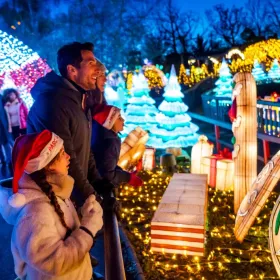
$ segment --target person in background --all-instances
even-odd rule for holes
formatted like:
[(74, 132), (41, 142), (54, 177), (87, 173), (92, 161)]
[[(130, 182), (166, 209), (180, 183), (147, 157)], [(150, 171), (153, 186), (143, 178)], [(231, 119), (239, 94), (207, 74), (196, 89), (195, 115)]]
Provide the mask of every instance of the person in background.
[(76, 210), (70, 199), (74, 183), (74, 179), (67, 174), (70, 162), (70, 158), (64, 149), (63, 140), (55, 134), (47, 130), (40, 132), (21, 136), (16, 139), (12, 154), (14, 171), (13, 190), (0, 187), (0, 212), (7, 223), (14, 225), (12, 234), (11, 247), (14, 260), (15, 272), (20, 279), (37, 280), (64, 280), (68, 279), (83, 280), (91, 280), (93, 274), (89, 252), (93, 244), (95, 235), (101, 228), (103, 224), (102, 216), (103, 212), (101, 206), (95, 199), (95, 195), (90, 195), (81, 208), (81, 220), (79, 220)]
[(2, 99), (2, 95), (0, 95), (0, 156), (1, 164), (4, 165), (10, 165), (11, 168), (12, 149), (13, 141), (11, 133), (9, 131), (8, 118), (7, 113), (4, 107)]
[(23, 100), (19, 97), (19, 94), (17, 90), (12, 88), (11, 88), (4, 90), (3, 94), (4, 100), (4, 106), (7, 113), (8, 118), (9, 132), (11, 132), (14, 140), (20, 135), (26, 134), (27, 120), (28, 113), (28, 109), (26, 105)]
[(120, 113), (120, 109), (116, 107), (103, 104), (93, 106), (93, 120), (92, 137), (91, 146), (92, 150), (95, 155), (96, 163), (98, 170), (101, 176), (105, 179), (109, 181), (116, 187), (123, 183), (127, 183), (135, 187), (138, 187), (142, 185), (142, 180), (137, 176), (135, 172), (130, 173), (125, 171), (118, 166), (117, 165), (119, 158), (121, 146), (121, 141), (118, 135), (119, 132), (123, 130), (124, 120)]
[(104, 64), (100, 61), (97, 58), (97, 62), (96, 66), (98, 70), (98, 73), (96, 77), (96, 87), (94, 90), (90, 90), (88, 93), (86, 103), (87, 109), (88, 107), (91, 111), (95, 105), (98, 104), (107, 104), (104, 94), (106, 81), (107, 81), (106, 76), (106, 68)]

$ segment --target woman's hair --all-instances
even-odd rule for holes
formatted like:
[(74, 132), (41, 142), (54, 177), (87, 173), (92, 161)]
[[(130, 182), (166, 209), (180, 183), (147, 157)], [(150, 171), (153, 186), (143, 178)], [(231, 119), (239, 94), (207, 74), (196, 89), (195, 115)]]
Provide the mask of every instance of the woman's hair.
[(19, 94), (17, 90), (13, 88), (7, 88), (9, 89), (5, 89), (3, 92), (3, 97), (4, 103), (9, 102), (9, 97), (11, 93), (14, 93), (15, 94), (17, 99), (21, 99), (20, 98)]
[(71, 231), (69, 227), (67, 225), (64, 218), (64, 214), (60, 207), (55, 194), (52, 189), (52, 186), (48, 183), (46, 178), (49, 166), (50, 166), (56, 161), (60, 158), (61, 154), (60, 151), (51, 162), (44, 168), (35, 172), (30, 174), (31, 179), (38, 185), (47, 196), (49, 198), (51, 203), (59, 217), (61, 222), (66, 229), (67, 229), (67, 234), (70, 230)]

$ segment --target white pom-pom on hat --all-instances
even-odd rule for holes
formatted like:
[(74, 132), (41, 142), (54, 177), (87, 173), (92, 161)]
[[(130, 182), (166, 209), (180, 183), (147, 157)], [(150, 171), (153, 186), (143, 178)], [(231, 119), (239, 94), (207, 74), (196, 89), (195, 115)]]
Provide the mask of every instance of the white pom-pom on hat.
[(9, 197), (8, 201), (9, 205), (13, 207), (14, 208), (19, 208), (25, 205), (26, 203), (26, 199), (24, 195), (20, 193), (17, 193), (13, 194), (13, 195)]

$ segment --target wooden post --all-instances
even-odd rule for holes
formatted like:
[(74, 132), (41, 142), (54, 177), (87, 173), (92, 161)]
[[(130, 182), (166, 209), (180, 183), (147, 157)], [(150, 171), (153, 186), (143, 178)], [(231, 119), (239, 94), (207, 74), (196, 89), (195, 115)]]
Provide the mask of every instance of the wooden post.
[(233, 99), (236, 98), (237, 114), (232, 126), (233, 133), (236, 139), (233, 153), (235, 182), (234, 180), (234, 211), (237, 212), (242, 201), (251, 187), (253, 182), (257, 176), (257, 136), (256, 95), (256, 84), (253, 76), (249, 73), (237, 73), (233, 79), (236, 84), (233, 90)]
[(270, 156), (270, 149), (269, 142), (265, 140), (263, 140), (263, 144), (264, 158), (264, 164), (267, 164), (268, 160)]
[(214, 124), (215, 132), (216, 142), (217, 152), (219, 153), (221, 149), (221, 146), (219, 141), (220, 137), (220, 130), (219, 126), (215, 125)]

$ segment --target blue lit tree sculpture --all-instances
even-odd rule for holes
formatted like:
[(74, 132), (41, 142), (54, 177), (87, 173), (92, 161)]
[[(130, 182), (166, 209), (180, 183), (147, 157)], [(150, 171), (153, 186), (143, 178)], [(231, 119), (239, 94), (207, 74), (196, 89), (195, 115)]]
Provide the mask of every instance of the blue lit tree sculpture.
[(169, 78), (168, 84), (165, 88), (164, 98), (163, 102), (159, 106), (159, 110), (160, 112), (156, 115), (156, 119), (158, 124), (156, 128), (151, 128), (151, 134), (148, 143), (152, 147), (165, 149), (166, 148), (176, 148), (187, 147), (193, 145), (197, 142), (198, 136), (197, 132), (199, 128), (191, 122), (191, 117), (185, 112), (188, 110), (188, 106), (182, 101), (182, 97), (184, 97), (179, 84), (177, 78), (174, 66), (172, 64), (171, 72)]
[(280, 83), (280, 69), (279, 64), (277, 59), (276, 58), (273, 62), (272, 66), (268, 73), (268, 76), (273, 82)]
[(128, 104), (125, 113), (125, 126), (124, 135), (127, 134), (136, 127), (139, 126), (145, 130), (149, 130), (157, 124), (155, 117), (158, 111), (154, 104), (155, 104), (155, 99), (151, 98), (149, 94), (150, 90), (146, 79), (142, 72), (137, 75), (133, 75), (133, 86), (131, 92), (131, 96), (128, 100)]
[(215, 84), (216, 86), (213, 91), (214, 91), (215, 95), (222, 96), (230, 96), (231, 98), (232, 92), (232, 75), (228, 66), (228, 65), (224, 59), (223, 59), (221, 67), (219, 73), (219, 78), (216, 82)]
[(252, 71), (252, 75), (253, 75), (255, 80), (257, 84), (261, 84), (266, 82), (268, 78), (267, 74), (265, 72), (262, 68), (261, 64), (256, 60), (255, 59), (254, 64)]

